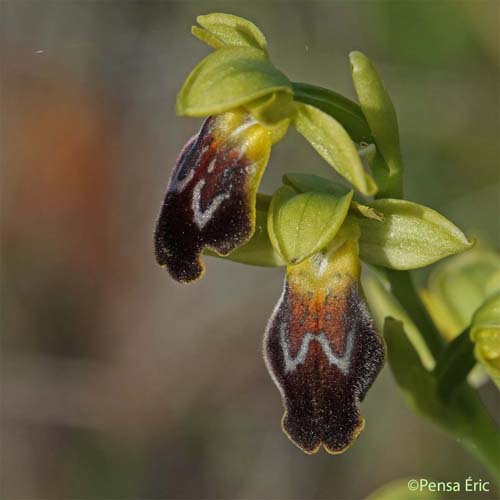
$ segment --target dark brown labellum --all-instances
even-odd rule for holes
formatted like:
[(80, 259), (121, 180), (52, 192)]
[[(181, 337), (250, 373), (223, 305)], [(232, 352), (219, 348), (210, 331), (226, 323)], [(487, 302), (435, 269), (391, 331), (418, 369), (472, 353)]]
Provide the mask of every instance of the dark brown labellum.
[(271, 144), (270, 134), (247, 113), (237, 111), (207, 118), (198, 134), (190, 140), (180, 154), (170, 180), (157, 224), (154, 238), (156, 259), (160, 265), (164, 265), (174, 279), (183, 283), (200, 279), (204, 269), (201, 257), (202, 250), (207, 247), (222, 255), (226, 255), (250, 239), (255, 227), (255, 200), (258, 184), (268, 160)]

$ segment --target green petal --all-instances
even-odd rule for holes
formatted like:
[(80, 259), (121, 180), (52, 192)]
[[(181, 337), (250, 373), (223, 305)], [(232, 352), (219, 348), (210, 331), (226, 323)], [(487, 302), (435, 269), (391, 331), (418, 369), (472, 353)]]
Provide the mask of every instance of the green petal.
[(192, 26), (191, 31), (192, 34), (201, 41), (205, 43), (214, 49), (218, 49), (226, 45), (214, 35), (208, 31), (198, 26)]
[(294, 115), (295, 111), (292, 95), (289, 92), (281, 91), (270, 94), (267, 94), (262, 97), (252, 101), (245, 106), (250, 113), (263, 125), (273, 128), (286, 120), (286, 130), (288, 127), (289, 121), (288, 119)]
[(414, 269), (428, 265), (450, 255), (458, 253), (470, 248), (473, 244), (453, 223), (437, 212), (427, 207), (403, 200), (388, 199), (374, 201), (371, 206), (385, 216), (383, 222), (365, 218), (358, 220), (361, 228), (360, 249), (362, 259), (369, 263), (400, 270)]
[(253, 23), (241, 17), (229, 14), (221, 13), (213, 13), (205, 15), (201, 15), (197, 17), (197, 22), (203, 28), (193, 27), (193, 34), (201, 40), (215, 48), (219, 48), (223, 46), (236, 46), (251, 47), (267, 51), (267, 43), (264, 35)]
[(326, 161), (358, 190), (365, 195), (372, 195), (377, 191), (377, 187), (371, 176), (364, 169), (355, 145), (346, 131), (339, 122), (327, 114), (312, 106), (296, 102), (297, 112), (294, 121), (296, 128)]
[(296, 195), (290, 187), (284, 186), (278, 190), (271, 203), (268, 226), (271, 237), (284, 259), (291, 264), (297, 264), (328, 245), (338, 232), (347, 214), (352, 196), (352, 191), (341, 197), (326, 193), (315, 193), (311, 192)]
[(250, 47), (228, 47), (221, 48), (210, 54), (199, 63), (188, 76), (177, 97), (177, 111), (178, 115), (197, 116), (203, 116), (221, 113), (246, 104), (265, 95), (280, 91), (292, 94), (291, 85), (287, 78), (269, 62), (263, 51)]

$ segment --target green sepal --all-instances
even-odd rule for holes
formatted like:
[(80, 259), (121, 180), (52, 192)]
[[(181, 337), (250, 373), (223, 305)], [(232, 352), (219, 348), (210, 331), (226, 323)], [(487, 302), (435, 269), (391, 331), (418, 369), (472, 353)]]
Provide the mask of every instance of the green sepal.
[(340, 228), (347, 214), (353, 193), (352, 191), (340, 197), (327, 193), (312, 192), (297, 194), (295, 190), (288, 186), (280, 187), (273, 197), (269, 211), (268, 224), (268, 231), (273, 244), (288, 264), (297, 264), (326, 247), (335, 236)]
[[(330, 193), (339, 196), (343, 196), (349, 192), (348, 188), (332, 181), (313, 174), (293, 173), (289, 173), (284, 175), (282, 179), (284, 184), (292, 187), (299, 192), (321, 192)], [(365, 217), (381, 221), (383, 220), (383, 215), (370, 206), (351, 200), (351, 204), (349, 210), (350, 213), (361, 217)]]
[(329, 115), (314, 107), (306, 104), (296, 103), (297, 111), (293, 123), (299, 133), (305, 137), (325, 161), (364, 195), (372, 195), (377, 191), (377, 187), (373, 179), (364, 169), (356, 147), (349, 135), (339, 122)]
[(185, 81), (177, 97), (177, 114), (198, 117), (222, 113), (247, 104), (266, 95), (276, 92), (292, 93), (291, 85), (286, 76), (274, 67), (269, 61), (263, 51), (252, 47), (223, 47), (205, 57), (192, 71)]
[(384, 215), (384, 221), (377, 221), (365, 218), (359, 220), (361, 229), (360, 248), (360, 255), (363, 260), (369, 263), (399, 270), (406, 270), (422, 267), (433, 263), (447, 256), (461, 252), (471, 247), (474, 242), (469, 240), (453, 223), (437, 212), (427, 207), (404, 200), (393, 199), (375, 200), (370, 206)]
[(313, 174), (297, 173), (287, 173), (282, 176), (283, 184), (287, 185), (293, 188), (298, 192), (302, 193), (309, 192), (318, 192), (329, 193), (340, 197), (348, 193), (350, 189), (343, 185)]
[(293, 82), (294, 99), (299, 102), (313, 106), (331, 116), (341, 124), (355, 142), (371, 142), (372, 138), (371, 131), (360, 107), (358, 104), (335, 92), (327, 89), (304, 83), (299, 83)]
[(370, 60), (362, 52), (354, 51), (349, 54), (353, 82), (362, 111), (369, 125), (377, 146), (386, 162), (390, 173), (402, 171), (402, 161), (400, 149), (397, 118), (393, 103), (385, 88), (381, 79)]
[(212, 13), (205, 15), (200, 15), (196, 19), (201, 28), (197, 26), (192, 27), (192, 34), (210, 46), (216, 49), (226, 46), (233, 47), (252, 47), (267, 52), (267, 43), (264, 35), (253, 23), (241, 17), (229, 14), (221, 13)]
[(488, 298), (480, 308), (474, 314), (471, 326), (470, 333), (471, 338), (475, 345), (474, 352), (476, 358), (484, 367), (496, 385), (500, 388), (500, 290)]
[(256, 266), (270, 267), (286, 266), (285, 262), (274, 248), (269, 239), (267, 228), (267, 210), (258, 208), (266, 205), (261, 196), (260, 201), (258, 197), (257, 205), (255, 227), (255, 231), (252, 237), (248, 242), (224, 257), (210, 250), (206, 250), (203, 254), (207, 255), (233, 261), (244, 264)]

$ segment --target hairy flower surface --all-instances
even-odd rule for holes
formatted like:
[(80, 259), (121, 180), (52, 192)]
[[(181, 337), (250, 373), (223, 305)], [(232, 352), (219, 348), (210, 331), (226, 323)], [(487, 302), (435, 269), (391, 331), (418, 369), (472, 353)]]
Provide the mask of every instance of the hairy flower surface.
[(316, 254), (299, 264), (288, 268), (283, 293), (269, 322), (264, 343), (266, 361), (273, 378), (281, 393), (286, 410), (282, 422), (283, 429), (293, 442), (307, 453), (316, 453), (322, 445), (330, 453), (340, 453), (348, 447), (364, 428), (364, 420), (357, 407), (380, 370), (384, 359), (383, 342), (376, 332), (362, 296), (359, 280), (360, 266), (357, 254), (357, 241), (352, 239), (344, 242), (337, 248)]
[[(207, 117), (200, 131), (184, 147), (172, 173), (156, 227), (154, 239), (156, 259), (178, 281), (186, 283), (199, 279), (204, 272), (203, 253), (250, 265), (287, 267), (284, 289), (266, 328), (263, 351), (268, 369), (281, 394), (285, 410), (281, 426), (290, 439), (307, 454), (315, 453), (323, 446), (328, 453), (340, 453), (349, 447), (365, 427), (359, 406), (383, 365), (385, 350), (365, 304), (360, 279), (361, 262), (399, 272), (426, 266), (474, 245), (453, 223), (432, 209), (403, 199), (403, 166), (399, 143), (399, 130), (394, 106), (375, 68), (366, 56), (356, 51), (350, 54), (352, 77), (359, 104), (332, 91), (304, 83), (292, 82), (272, 63), (263, 33), (251, 22), (233, 15), (216, 13), (200, 16), (192, 33), (215, 50), (198, 63), (186, 79), (177, 97), (176, 108), (180, 116)], [(273, 145), (283, 138), (291, 125), (308, 141), (322, 159), (342, 177), (349, 187), (309, 173), (286, 173), (282, 183), (271, 196), (256, 193)], [(421, 361), (408, 345), (404, 327), (379, 307), (374, 310), (385, 326), (390, 364), (399, 384), (417, 397), (418, 407), (435, 419), (443, 407), (428, 397), (436, 383), (435, 374), (422, 367), (417, 378), (410, 369)], [(497, 368), (498, 351), (490, 347), (498, 332), (496, 321), (494, 332), (482, 325), (474, 338), (480, 358)], [(434, 366), (435, 345), (428, 354)], [(396, 280), (397, 291), (408, 289)]]
[(255, 227), (255, 202), (257, 188), (270, 154), (271, 140), (270, 132), (260, 125), (245, 111), (235, 111), (209, 117), (204, 123), (199, 133), (190, 140), (180, 154), (170, 180), (155, 232), (155, 252), (158, 263), (165, 266), (173, 278), (182, 282), (189, 282), (201, 278), (204, 268), (200, 256), (204, 248), (209, 248), (221, 255), (226, 255), (247, 241), (253, 234)]

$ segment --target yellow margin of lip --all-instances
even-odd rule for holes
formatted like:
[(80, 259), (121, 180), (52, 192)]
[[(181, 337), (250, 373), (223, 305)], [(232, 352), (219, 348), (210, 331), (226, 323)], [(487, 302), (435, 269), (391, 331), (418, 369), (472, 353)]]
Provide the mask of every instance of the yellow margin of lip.
[(311, 450), (307, 450), (303, 448), (298, 444), (294, 440), (286, 430), (284, 424), (285, 419), (287, 415), (287, 411), (285, 411), (281, 420), (281, 427), (283, 432), (292, 443), (296, 446), (303, 452), (308, 455), (313, 455), (317, 453), (323, 445), (326, 452), (331, 455), (338, 455), (343, 453), (352, 446), (359, 436), (364, 429), (365, 425), (365, 418), (361, 416), (361, 420), (359, 425), (354, 431), (352, 435), (350, 443), (340, 450), (334, 450), (330, 448), (324, 443), (321, 441), (315, 448)]

